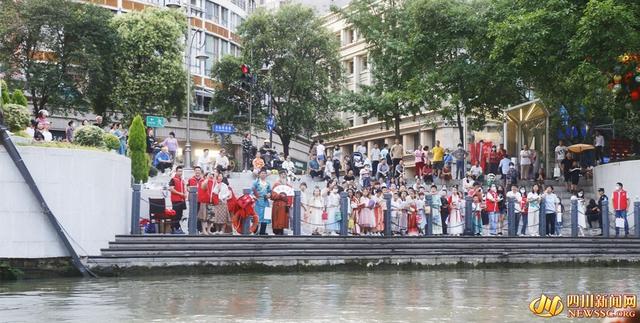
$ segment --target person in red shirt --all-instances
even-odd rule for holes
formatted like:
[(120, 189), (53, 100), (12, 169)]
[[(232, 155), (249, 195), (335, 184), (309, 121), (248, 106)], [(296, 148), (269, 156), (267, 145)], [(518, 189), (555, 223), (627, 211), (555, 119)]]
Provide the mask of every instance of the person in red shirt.
[(200, 166), (194, 166), (194, 176), (188, 180), (188, 187), (197, 187), (197, 212), (198, 216), (197, 227), (198, 232), (202, 232), (202, 221), (206, 221), (207, 214), (206, 211), (207, 194), (207, 190), (202, 188), (202, 183), (206, 180), (203, 174), (202, 170)]
[(497, 189), (496, 185), (492, 185), (490, 189), (486, 195), (486, 210), (489, 216), (489, 225), (490, 235), (496, 235), (497, 232), (498, 218), (500, 214), (499, 206), (500, 198), (497, 193)]
[(177, 166), (176, 168), (174, 177), (169, 181), (169, 190), (171, 194), (170, 197), (172, 205), (172, 209), (176, 212), (175, 218), (172, 224), (172, 234), (184, 234), (180, 227), (180, 222), (183, 216), (183, 212), (186, 208), (187, 191), (185, 183), (182, 177), (182, 166)]
[(628, 237), (629, 231), (629, 226), (627, 217), (628, 201), (627, 192), (623, 188), (623, 184), (619, 182), (616, 185), (616, 189), (613, 193), (613, 206), (615, 211), (616, 225), (615, 229), (616, 233), (616, 237), (619, 237), (621, 225), (618, 223), (624, 221), (625, 237)]

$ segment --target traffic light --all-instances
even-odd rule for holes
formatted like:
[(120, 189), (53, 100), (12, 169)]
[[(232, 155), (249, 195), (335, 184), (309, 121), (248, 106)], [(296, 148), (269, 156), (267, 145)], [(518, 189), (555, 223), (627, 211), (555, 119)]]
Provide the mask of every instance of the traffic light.
[(249, 65), (243, 63), (240, 67), (242, 75), (240, 80), (242, 88), (246, 90), (249, 90), (251, 86), (255, 83), (255, 76), (251, 73), (251, 69)]

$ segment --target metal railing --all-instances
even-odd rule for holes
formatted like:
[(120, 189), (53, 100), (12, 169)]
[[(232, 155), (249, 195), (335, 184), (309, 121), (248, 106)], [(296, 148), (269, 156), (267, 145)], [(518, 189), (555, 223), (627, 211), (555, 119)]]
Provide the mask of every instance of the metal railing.
[[(572, 237), (587, 236), (584, 232), (584, 228), (579, 227), (579, 216), (587, 217), (578, 207), (578, 200), (571, 199), (568, 218), (563, 216), (560, 228), (555, 228), (557, 232), (547, 232), (547, 218), (545, 212), (539, 211), (545, 209), (545, 200), (540, 201), (540, 206), (536, 212), (517, 215), (515, 211), (515, 200), (512, 196), (506, 200), (506, 209), (498, 215), (501, 219), (495, 231), (501, 232), (506, 229), (504, 236), (518, 236), (517, 230), (522, 228), (520, 221), (524, 225), (523, 217), (527, 217), (527, 226), (525, 232), (538, 225), (538, 233), (533, 235), (545, 236), (561, 233), (564, 228), (570, 228), (568, 236)], [(293, 203), (289, 213), (291, 234), (295, 236), (303, 235), (302, 229), (303, 225), (310, 227), (334, 227), (338, 225), (339, 230), (334, 230), (342, 236), (353, 235), (349, 227), (349, 221), (357, 222), (350, 213), (348, 196), (346, 192), (340, 193), (340, 219), (318, 223), (303, 219), (301, 197), (301, 192), (296, 190), (293, 199)], [(473, 218), (477, 216), (472, 209), (472, 197), (465, 196), (463, 205), (459, 208), (462, 218), (462, 222), (453, 226), (446, 226), (450, 229), (464, 226), (462, 235), (469, 236), (475, 235), (479, 230), (474, 230), (474, 223)], [(141, 234), (141, 202), (147, 202), (141, 196), (141, 185), (135, 183), (132, 188), (131, 234)], [(384, 196), (383, 226), (380, 234), (387, 237), (397, 235), (399, 224), (392, 215), (391, 194), (387, 192)], [(197, 202), (197, 189), (193, 187), (188, 187), (187, 211), (188, 235), (198, 235)], [(604, 203), (600, 214), (601, 232), (602, 237), (610, 237), (615, 227), (615, 214), (609, 211), (609, 205)], [(630, 236), (640, 239), (640, 201), (635, 201), (632, 211), (627, 214), (627, 218), (634, 218), (634, 225), (629, 227)], [(429, 236), (434, 236), (434, 227), (445, 227), (440, 221), (434, 221), (433, 213), (424, 212), (424, 227), (419, 228), (420, 235)], [(238, 234), (247, 235), (252, 234), (249, 229), (253, 224), (253, 216), (247, 216), (242, 219), (242, 230), (238, 230)], [(426, 195), (424, 202), (432, 210), (440, 207), (439, 203), (434, 205), (431, 195)], [(251, 194), (251, 189), (244, 189), (242, 194)], [(538, 221), (528, 217), (532, 215), (536, 216)], [(625, 233), (623, 228), (618, 228), (621, 234)], [(433, 198), (441, 198), (438, 194)], [(586, 218), (585, 223), (590, 219)]]

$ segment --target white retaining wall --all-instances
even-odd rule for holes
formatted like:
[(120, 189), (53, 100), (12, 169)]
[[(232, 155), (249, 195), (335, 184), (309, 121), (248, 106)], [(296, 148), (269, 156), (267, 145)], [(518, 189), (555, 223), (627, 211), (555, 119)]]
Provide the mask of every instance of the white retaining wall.
[(600, 165), (594, 168), (594, 193), (597, 193), (597, 188), (604, 188), (605, 194), (609, 197), (610, 203), (610, 211), (613, 212), (612, 193), (615, 190), (617, 181), (623, 183), (624, 188), (627, 192), (629, 199), (628, 219), (630, 227), (634, 227), (633, 210), (633, 205), (635, 201), (640, 201), (640, 160), (634, 160), (630, 161), (616, 162)]
[[(129, 232), (131, 204), (130, 173), (130, 159), (111, 152), (36, 147), (32, 146), (18, 146), (19, 151), (46, 201), (56, 217), (72, 238), (72, 244), (79, 255), (100, 255), (100, 248), (106, 248), (116, 234), (125, 234)], [(63, 244), (59, 239), (15, 165), (2, 145), (0, 145), (0, 215), (4, 224), (0, 238), (0, 258), (42, 258), (68, 256)]]

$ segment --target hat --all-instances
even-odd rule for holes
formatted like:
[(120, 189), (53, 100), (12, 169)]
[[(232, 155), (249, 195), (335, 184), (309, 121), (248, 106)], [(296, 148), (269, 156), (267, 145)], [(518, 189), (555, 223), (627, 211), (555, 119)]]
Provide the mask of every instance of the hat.
[(604, 193), (605, 192), (604, 188), (600, 188), (599, 187), (598, 192), (600, 192)]

